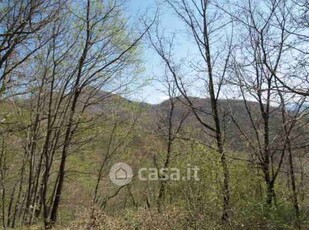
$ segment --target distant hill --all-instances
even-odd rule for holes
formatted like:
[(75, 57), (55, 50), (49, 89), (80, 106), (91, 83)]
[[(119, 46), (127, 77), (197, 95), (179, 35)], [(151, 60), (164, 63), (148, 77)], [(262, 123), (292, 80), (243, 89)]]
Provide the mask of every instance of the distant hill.
[[(126, 98), (115, 93), (111, 93), (103, 91), (93, 91), (89, 87), (80, 98), (79, 105), (82, 106), (87, 100), (88, 96), (96, 92), (92, 95), (91, 104), (86, 108), (86, 113), (90, 115), (99, 115), (103, 114), (108, 115), (113, 113), (124, 114), (133, 107), (139, 111), (138, 114), (140, 120), (139, 125), (145, 130), (152, 132), (157, 132), (159, 122), (162, 126), (167, 125), (166, 121), (168, 117), (170, 109), (170, 101), (168, 100), (158, 104), (151, 104), (143, 102), (138, 102), (126, 99)], [(230, 99), (231, 100), (219, 100), (220, 117), (222, 121), (222, 128), (226, 134), (225, 138), (226, 140), (225, 145), (227, 149), (234, 151), (248, 152), (248, 147), (247, 142), (244, 138), (239, 129), (231, 118), (234, 117), (239, 126), (245, 131), (249, 138), (255, 140), (255, 134), (253, 131), (251, 122), (243, 101)], [(193, 137), (208, 145), (214, 144), (213, 138), (206, 134), (206, 130), (200, 123), (191, 111), (183, 124), (183, 135), (186, 136), (186, 131), (190, 133), (191, 138)], [(213, 121), (211, 115), (211, 109), (210, 100), (206, 98), (191, 97), (194, 107), (198, 109), (200, 117), (208, 124), (213, 125)], [(281, 115), (278, 107), (271, 107), (271, 117), (270, 128), (272, 136), (278, 135), (278, 132), (281, 128)], [(189, 109), (184, 98), (175, 98), (174, 123), (176, 124)], [(247, 102), (254, 120), (256, 127), (262, 130), (263, 126), (258, 104), (254, 102)], [(27, 109), (31, 103), (27, 100), (24, 104)]]
[[(243, 129), (244, 127), (249, 136), (253, 137), (252, 126), (244, 104), (241, 100), (220, 100), (219, 103), (220, 115), (223, 127), (222, 128), (226, 133), (226, 147), (231, 150), (236, 151), (247, 151), (247, 145), (242, 136), (241, 133), (231, 118), (232, 115)], [(212, 144), (214, 140), (204, 133), (205, 129), (196, 118), (194, 114), (191, 112), (184, 123), (184, 128), (192, 130), (196, 133), (196, 137), (207, 144)], [(196, 108), (200, 111), (199, 114), (203, 121), (214, 126), (212, 117), (211, 116), (211, 107), (210, 100), (206, 98), (196, 98), (190, 98)], [(148, 116), (153, 116), (154, 120), (158, 117), (153, 114), (161, 114), (161, 117), (168, 114), (170, 102), (168, 100), (156, 105), (152, 105), (148, 112)], [(175, 110), (175, 119), (179, 120), (184, 113), (188, 108), (183, 98), (176, 101)], [(259, 119), (259, 105), (254, 102), (249, 102), (248, 105), (255, 119), (257, 126), (262, 126), (261, 122)], [(279, 114), (275, 112), (279, 109), (274, 107), (273, 106), (274, 116), (273, 122), (277, 123), (277, 119), (275, 117)]]
[[(88, 111), (92, 113), (105, 113), (112, 110), (125, 111), (128, 106), (132, 105), (140, 109), (140, 123), (144, 128), (145, 130), (156, 131), (158, 123), (166, 124), (166, 120), (168, 116), (170, 108), (170, 101), (167, 100), (155, 105), (142, 102), (134, 102), (116, 94), (111, 94), (106, 92), (102, 92), (95, 96), (97, 103), (89, 107)], [(226, 131), (226, 147), (233, 151), (248, 151), (248, 145), (240, 131), (231, 118), (233, 116), (239, 125), (244, 129), (248, 136), (254, 140), (252, 125), (244, 104), (242, 100), (234, 100), (220, 100), (219, 103), (220, 115), (223, 125), (222, 129)], [(189, 131), (191, 136), (193, 135), (202, 142), (209, 145), (213, 144), (213, 138), (211, 138), (204, 132), (206, 131), (196, 118), (194, 114), (190, 112), (185, 121), (183, 127), (184, 130)], [(211, 115), (211, 107), (209, 99), (205, 98), (192, 97), (191, 100), (196, 108), (200, 111), (199, 114), (204, 122), (213, 125), (213, 121)], [(176, 124), (186, 112), (190, 110), (185, 101), (184, 98), (175, 98), (174, 120)], [(261, 129), (263, 128), (258, 103), (252, 102), (248, 102), (248, 105), (254, 118), (256, 126)], [(273, 131), (273, 135), (275, 135), (280, 125), (280, 112), (278, 107), (272, 107), (271, 127)]]

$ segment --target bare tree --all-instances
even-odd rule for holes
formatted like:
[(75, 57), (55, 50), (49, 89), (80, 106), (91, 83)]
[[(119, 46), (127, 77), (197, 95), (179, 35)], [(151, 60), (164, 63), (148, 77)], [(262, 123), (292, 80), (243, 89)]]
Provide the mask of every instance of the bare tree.
[[(20, 122), (21, 130), (14, 131), (14, 135), (21, 131), (19, 135), (22, 145), (22, 151), (20, 151), (22, 162), (18, 162), (18, 176), (14, 189), (10, 189), (10, 203), (7, 214), (8, 227), (25, 224), (29, 225), (38, 220), (42, 214), (46, 229), (50, 228), (57, 220), (58, 210), (61, 200), (66, 172), (66, 164), (74, 145), (83, 145), (91, 140), (75, 141), (82, 130), (93, 127), (97, 116), (88, 116), (84, 114), (94, 105), (101, 103), (114, 93), (128, 87), (132, 82), (132, 77), (128, 77), (139, 68), (137, 52), (137, 46), (146, 32), (132, 33), (138, 29), (123, 18), (123, 7), (121, 1), (111, 1), (107, 3), (101, 3), (88, 0), (78, 5), (67, 3), (57, 11), (57, 17), (49, 16), (54, 20), (48, 21), (50, 27), (43, 32), (49, 38), (43, 45), (36, 49), (37, 56), (24, 60), (24, 66), (17, 66), (13, 68), (17, 71), (23, 70), (24, 78), (16, 78), (14, 84), (18, 86), (7, 91), (13, 102), (17, 101), (16, 111), (20, 111)], [(29, 23), (35, 22), (40, 18), (37, 14)], [(23, 96), (25, 100), (20, 104), (19, 95)], [(102, 95), (103, 89), (107, 89), (110, 93)], [(49, 10), (44, 1), (39, 7), (44, 7)], [(29, 116), (24, 114), (25, 111), (29, 111)], [(9, 127), (9, 123), (0, 124)], [(38, 9), (45, 16), (44, 10)], [(31, 0), (30, 5), (36, 5)]]
[[(162, 83), (166, 89), (166, 93), (168, 97), (167, 104), (168, 102), (168, 111), (166, 111), (162, 114), (158, 114), (159, 119), (156, 123), (155, 135), (159, 136), (166, 144), (165, 156), (163, 159), (163, 165), (158, 162), (156, 158), (154, 162), (159, 172), (161, 167), (166, 169), (170, 167), (171, 162), (173, 155), (173, 146), (176, 139), (180, 137), (184, 122), (190, 113), (190, 110), (185, 109), (180, 113), (179, 109), (182, 108), (183, 102), (181, 101), (177, 92), (177, 88), (173, 78), (170, 78), (167, 69), (167, 73)], [(164, 179), (164, 175), (159, 174), (160, 181), (158, 197), (157, 198), (157, 204), (158, 212), (161, 213), (164, 199), (166, 194), (166, 188), (168, 181)]]
[[(178, 89), (181, 94), (185, 99), (186, 103), (191, 109), (196, 118), (209, 135), (215, 139), (217, 151), (221, 158), (221, 163), (223, 171), (223, 204), (222, 221), (226, 223), (229, 219), (230, 201), (229, 173), (228, 164), (226, 157), (226, 153), (224, 149), (224, 138), (222, 120), (219, 113), (220, 108), (219, 103), (219, 98), (221, 94), (223, 81), (225, 77), (227, 66), (232, 48), (232, 37), (224, 41), (220, 33), (230, 21), (223, 18), (220, 12), (210, 1), (171, 1), (167, 0), (166, 3), (176, 14), (187, 27), (193, 40), (197, 48), (200, 59), (194, 65), (193, 71), (203, 74), (201, 78), (206, 85), (207, 96), (209, 97), (211, 106), (211, 111), (203, 111), (203, 109), (195, 107), (194, 103), (188, 94), (188, 88), (184, 82), (183, 76), (179, 72), (180, 67), (172, 57), (171, 50), (173, 46), (173, 42), (169, 41), (165, 41), (162, 37), (157, 34), (151, 41), (152, 45), (171, 73)], [(219, 44), (224, 45), (227, 49), (222, 51)], [(211, 122), (206, 121), (205, 117), (211, 117)], [(221, 37), (221, 44), (216, 38)]]
[(11, 78), (16, 74), (13, 71), (41, 48), (46, 45), (50, 38), (51, 37), (46, 36), (46, 30), (49, 24), (58, 17), (58, 13), (62, 5), (62, 1), (33, 1), (24, 0), (20, 1), (1, 1), (0, 32), (0, 74), (1, 94), (5, 91), (7, 84), (12, 80)]
[[(231, 73), (229, 80), (231, 86), (236, 85), (239, 89), (242, 100), (250, 122), (250, 128), (241, 126), (236, 116), (231, 117), (252, 150), (264, 175), (264, 179), (267, 186), (267, 193), (266, 203), (271, 206), (274, 202), (276, 197), (274, 187), (278, 176), (282, 170), (287, 154), (288, 154), (289, 169), (292, 183), (293, 202), (297, 219), (300, 215), (296, 189), (293, 158), (294, 153), (298, 148), (291, 144), (297, 142), (297, 138), (291, 141), (292, 136), (298, 136), (294, 133), (302, 132), (301, 123), (304, 115), (303, 111), (306, 93), (302, 93), (298, 90), (290, 87), (293, 85), (306, 82), (304, 75), (300, 74), (299, 77), (295, 77), (296, 71), (300, 71), (299, 60), (294, 60), (289, 58), (288, 53), (295, 52), (297, 57), (299, 54), (295, 45), (297, 43), (294, 36), (298, 29), (293, 23), (293, 12), (291, 2), (287, 1), (263, 1), (258, 4), (253, 1), (248, 1), (242, 4), (236, 5), (236, 9), (228, 10), (224, 11), (230, 15), (239, 23), (239, 30), (240, 44), (233, 54), (233, 60), (230, 65)], [(292, 79), (291, 86), (286, 90), (285, 82), (288, 76)], [(293, 103), (298, 104), (295, 110), (290, 107)], [(251, 104), (253, 101), (258, 103), (257, 107)], [(290, 67), (296, 63), (293, 68)]]

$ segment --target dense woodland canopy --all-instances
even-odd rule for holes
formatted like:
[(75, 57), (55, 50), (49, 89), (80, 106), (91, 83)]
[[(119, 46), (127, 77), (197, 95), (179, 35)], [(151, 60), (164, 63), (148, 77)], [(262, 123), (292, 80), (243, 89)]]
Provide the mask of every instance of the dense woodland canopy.
[[(309, 4), (308, 0), (169, 0), (153, 1), (154, 8), (128, 18), (126, 1), (122, 0), (2, 0), (0, 4), (0, 229), (239, 229), (309, 229)], [(141, 87), (152, 83), (142, 77), (148, 63), (143, 59), (145, 50), (161, 61), (155, 79), (169, 99), (155, 105), (128, 99), (130, 94), (138, 92)], [(117, 162), (127, 162), (135, 172), (131, 182), (120, 186), (113, 184), (109, 177), (110, 168)], [(188, 167), (198, 167), (198, 180), (164, 180), (164, 168), (187, 172)], [(143, 167), (156, 169), (157, 180), (140, 180), (136, 172)], [(178, 21), (176, 30), (166, 32), (163, 17), (164, 11), (171, 13)], [(184, 57), (179, 56), (180, 37), (188, 39), (192, 53)]]

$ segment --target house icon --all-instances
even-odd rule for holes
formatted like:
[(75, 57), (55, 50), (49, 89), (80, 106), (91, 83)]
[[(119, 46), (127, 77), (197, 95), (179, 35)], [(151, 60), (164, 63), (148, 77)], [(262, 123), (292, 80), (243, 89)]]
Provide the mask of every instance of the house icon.
[(115, 179), (118, 180), (126, 180), (128, 176), (127, 173), (127, 171), (121, 167), (119, 168), (115, 171)]
[(111, 180), (115, 185), (122, 186), (127, 184), (130, 183), (133, 177), (133, 173), (132, 169), (129, 165), (125, 163), (120, 162), (115, 164), (111, 167), (109, 174), (109, 176)]

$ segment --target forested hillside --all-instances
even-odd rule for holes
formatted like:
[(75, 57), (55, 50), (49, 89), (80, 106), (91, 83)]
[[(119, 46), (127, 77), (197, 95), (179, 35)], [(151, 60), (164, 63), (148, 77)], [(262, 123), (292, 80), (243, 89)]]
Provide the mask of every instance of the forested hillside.
[(242, 1), (200, 0), (175, 0), (149, 1), (149, 7), (137, 11), (137, 6), (145, 1), (99, 0), (0, 0), (0, 229), (104, 229), (108, 230), (145, 229), (257, 229), (309, 229), (309, 53), (309, 5), (307, 0), (246, 0)]

